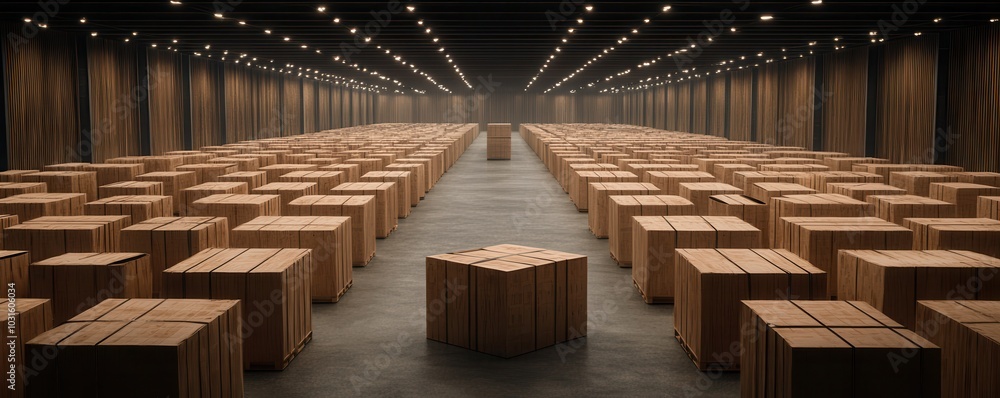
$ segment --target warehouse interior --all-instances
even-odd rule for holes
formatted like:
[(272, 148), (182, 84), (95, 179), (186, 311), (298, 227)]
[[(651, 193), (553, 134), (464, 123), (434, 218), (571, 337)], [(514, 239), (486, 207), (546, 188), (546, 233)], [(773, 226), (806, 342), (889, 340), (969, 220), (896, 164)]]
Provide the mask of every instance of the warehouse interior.
[(0, 281), (8, 291), (8, 375), (0, 397), (293, 397), (340, 396), (997, 397), (1000, 389), (1000, 3), (978, 1), (582, 1), (297, 1), (219, 0), (91, 1), (39, 0), (0, 3)]

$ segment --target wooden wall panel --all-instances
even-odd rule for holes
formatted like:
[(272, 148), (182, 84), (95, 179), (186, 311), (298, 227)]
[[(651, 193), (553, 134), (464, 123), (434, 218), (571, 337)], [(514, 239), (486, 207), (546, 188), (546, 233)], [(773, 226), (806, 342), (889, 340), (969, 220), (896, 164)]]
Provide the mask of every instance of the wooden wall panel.
[(191, 104), (193, 147), (197, 148), (220, 145), (224, 144), (222, 137), (222, 124), (226, 113), (221, 107), (220, 102), (224, 94), (219, 89), (222, 77), (219, 72), (219, 67), (217, 63), (200, 57), (189, 58), (191, 81)]
[(677, 94), (677, 120), (676, 131), (690, 132), (692, 127), (691, 118), (691, 83), (689, 80), (678, 85)]
[(666, 114), (667, 100), (666, 96), (667, 90), (666, 86), (657, 86), (654, 90), (655, 105), (654, 108), (655, 120), (654, 127), (660, 129), (666, 129)]
[(744, 69), (732, 72), (730, 100), (731, 104), (730, 109), (730, 139), (742, 141), (751, 141), (753, 104), (752, 85), (753, 71), (749, 69)]
[(947, 120), (949, 129), (945, 132), (948, 138), (942, 145), (946, 150), (945, 163), (961, 166), (971, 171), (983, 171), (1000, 172), (1000, 118), (997, 113), (1000, 108), (1000, 28), (994, 25), (953, 33), (950, 49)]
[(782, 145), (778, 131), (778, 116), (780, 109), (781, 78), (783, 74), (784, 66), (780, 64), (764, 64), (758, 70), (758, 89), (756, 98), (757, 104), (757, 142), (775, 145)]
[(76, 46), (73, 38), (57, 32), (41, 31), (29, 40), (23, 42), (10, 39), (22, 37), (19, 25), (2, 25), (3, 49), (7, 63), (3, 67), (8, 86), (7, 110), (9, 134), (9, 168), (14, 169), (39, 169), (45, 165), (80, 160), (77, 145), (80, 134), (77, 116)]
[(666, 94), (666, 101), (664, 105), (666, 109), (666, 130), (674, 131), (678, 130), (678, 114), (677, 110), (678, 102), (678, 90), (679, 84), (672, 84), (667, 87)]
[(312, 80), (307, 80), (302, 82), (303, 92), (302, 98), (303, 120), (303, 132), (308, 133), (317, 132), (317, 82)]
[(157, 155), (170, 151), (183, 150), (184, 118), (184, 100), (183, 96), (184, 84), (182, 73), (183, 56), (173, 52), (149, 49), (147, 53), (149, 84), (149, 95), (148, 99), (150, 124), (151, 154)]
[(254, 87), (253, 70), (243, 66), (232, 64), (224, 64), (225, 108), (226, 143), (233, 143), (257, 138), (255, 134), (257, 112), (254, 99)]
[(91, 135), (93, 146), (93, 161), (99, 163), (109, 159), (139, 153), (139, 96), (143, 95), (138, 84), (138, 69), (136, 52), (133, 46), (123, 42), (94, 39), (87, 39), (90, 91)]
[(727, 86), (727, 80), (725, 75), (716, 75), (708, 80), (709, 100), (708, 105), (708, 122), (706, 130), (707, 134), (718, 136), (725, 136), (726, 126), (726, 112), (727, 100), (726, 96)]
[(869, 48), (863, 47), (855, 49), (839, 51), (822, 57), (823, 67), (823, 86), (825, 99), (823, 107), (823, 150), (849, 153), (855, 156), (865, 156), (865, 151), (868, 56)]
[(777, 134), (780, 145), (802, 147), (808, 149), (813, 149), (814, 116), (816, 107), (815, 84), (815, 65), (813, 57), (789, 60), (784, 63), (781, 77), (780, 92), (781, 99), (778, 117)]
[(877, 102), (876, 155), (898, 163), (931, 163), (933, 159), (933, 142), (935, 123), (936, 85), (938, 40), (936, 35), (926, 35), (895, 41), (884, 46), (883, 60), (879, 72), (879, 93)]
[(708, 100), (708, 79), (701, 78), (691, 82), (692, 96), (692, 115), (691, 128), (690, 132), (694, 133), (703, 134), (707, 134)]
[[(302, 134), (303, 129), (303, 102), (302, 97), (303, 83), (298, 77), (287, 75), (282, 77), (265, 76), (262, 80), (262, 87), (260, 107), (260, 116), (273, 115), (260, 121), (266, 126), (280, 123), (280, 133), (272, 136), (285, 136)], [(279, 86), (278, 79), (283, 80)], [(264, 129), (269, 131), (273, 129)]]

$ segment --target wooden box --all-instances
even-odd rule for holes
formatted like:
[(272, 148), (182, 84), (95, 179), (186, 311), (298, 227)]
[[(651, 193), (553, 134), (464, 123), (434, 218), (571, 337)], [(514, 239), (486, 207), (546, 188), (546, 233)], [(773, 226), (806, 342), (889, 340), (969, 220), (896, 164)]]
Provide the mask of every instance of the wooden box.
[(679, 183), (679, 196), (683, 197), (695, 204), (697, 215), (708, 215), (710, 198), (711, 196), (722, 195), (736, 195), (743, 194), (743, 190), (727, 184), (715, 182), (702, 182), (698, 183)]
[[(7, 359), (6, 384), (0, 393), (0, 397), (7, 398), (21, 398), (26, 396), (27, 381), (29, 376), (35, 377), (35, 373), (30, 371), (26, 372), (28, 355), (25, 344), (53, 327), (52, 307), (49, 299), (18, 298), (8, 303), (7, 316), (8, 326), (4, 328), (3, 338), (7, 349)], [(27, 284), (21, 288), (26, 289)]]
[(24, 222), (37, 218), (49, 216), (74, 216), (83, 214), (86, 194), (60, 193), (44, 193), (42, 194), (26, 194), (0, 199), (0, 214), (8, 214), (17, 215), (20, 221)]
[(957, 176), (931, 172), (915, 171), (909, 171), (907, 172), (892, 172), (889, 180), (889, 184), (906, 190), (911, 195), (929, 197), (930, 193), (930, 186), (932, 183), (951, 182), (958, 182)]
[(143, 253), (89, 253), (79, 252), (65, 254), (33, 262), (29, 268), (30, 290), (31, 297), (52, 299), (53, 323), (59, 325), (105, 299), (114, 298), (152, 298), (152, 280), (149, 256)]
[(989, 219), (957, 218), (953, 219), (929, 218), (908, 218), (901, 224), (914, 232), (913, 250), (966, 250), (984, 254), (995, 257), (1000, 257), (1000, 221)]
[(675, 295), (675, 250), (681, 248), (754, 248), (760, 245), (760, 230), (735, 217), (668, 216), (667, 217), (633, 217), (633, 258), (632, 277), (636, 286), (646, 303), (673, 303)]
[(234, 228), (258, 217), (269, 216), (277, 216), (281, 214), (281, 197), (276, 195), (214, 195), (196, 201), (193, 205), (201, 207), (204, 216), (223, 217), (228, 218), (228, 225), (230, 229)]
[(152, 297), (161, 297), (162, 279), (163, 271), (201, 251), (211, 248), (229, 248), (229, 236), (228, 219), (221, 217), (187, 217), (181, 218), (165, 217), (152, 219), (124, 228), (121, 232), (121, 250), (128, 252), (145, 253), (150, 257), (152, 280)]
[(802, 176), (808, 175), (808, 173), (798, 172), (785, 172), (763, 171), (753, 172), (743, 171), (734, 173), (732, 185), (747, 191), (753, 186), (753, 184), (766, 182), (777, 183), (797, 183)]
[(271, 183), (280, 181), (280, 177), (288, 173), (306, 171), (317, 171), (318, 169), (317, 165), (299, 164), (275, 164), (273, 165), (260, 167), (257, 171), (263, 171), (267, 173), (266, 182)]
[(248, 185), (242, 182), (210, 182), (201, 184), (182, 190), (181, 194), (184, 204), (180, 213), (181, 216), (198, 216), (202, 215), (202, 209), (194, 204), (196, 201), (214, 195), (238, 194), (243, 195), (249, 194)]
[(278, 164), (277, 155), (269, 154), (254, 153), (252, 154), (233, 154), (225, 156), (239, 159), (242, 158), (252, 159), (256, 159), (258, 163), (258, 170), (260, 168)]
[(23, 182), (23, 176), (27, 174), (31, 174), (38, 173), (40, 170), (9, 170), (0, 172), (0, 182), (11, 182), (18, 183)]
[[(99, 187), (99, 197), (102, 199), (117, 196), (140, 196), (153, 195), (155, 196), (164, 195), (163, 182), (145, 181), (124, 181)], [(170, 211), (174, 211), (173, 207)]]
[(338, 172), (342, 172), (344, 175), (345, 183), (352, 182), (358, 182), (360, 179), (360, 175), (361, 167), (356, 164), (333, 164), (335, 165), (324, 166), (319, 168), (318, 171)]
[(856, 164), (887, 164), (891, 162), (887, 159), (864, 157), (831, 157), (823, 160), (823, 164), (830, 168), (831, 171), (853, 171), (853, 166)]
[(676, 294), (673, 319), (675, 336), (700, 371), (739, 371), (741, 353), (733, 348), (740, 338), (740, 325), (739, 316), (742, 300), (826, 300), (827, 274), (788, 251), (763, 249), (677, 249), (676, 254)]
[(609, 231), (610, 209), (609, 196), (632, 195), (656, 195), (660, 194), (660, 189), (649, 183), (636, 183), (590, 183), (589, 190), (588, 221), (591, 232), (597, 237), (603, 239), (608, 238)]
[(182, 172), (194, 172), (196, 175), (196, 180), (197, 184), (202, 184), (212, 182), (216, 182), (220, 176), (240, 171), (236, 165), (223, 163), (224, 164), (211, 163), (206, 164), (194, 164), (184, 165), (177, 167), (177, 171)]
[(715, 177), (709, 173), (705, 172), (687, 171), (670, 171), (668, 172), (654, 171), (646, 174), (646, 178), (645, 182), (651, 183), (658, 187), (664, 195), (669, 195), (680, 196), (680, 183), (709, 183), (716, 182)]
[(770, 200), (773, 198), (791, 195), (807, 195), (816, 194), (817, 191), (802, 185), (793, 183), (755, 183), (748, 189), (747, 196), (748, 196), (764, 203), (770, 203)]
[(769, 206), (765, 203), (744, 195), (717, 195), (710, 198), (708, 216), (725, 216), (736, 217), (748, 223), (761, 231), (761, 242), (759, 247), (769, 247), (769, 237), (766, 231), (769, 231)]
[(388, 237), (396, 228), (398, 224), (398, 211), (396, 187), (395, 183), (347, 183), (339, 186), (328, 193), (328, 195), (347, 196), (375, 196), (375, 203), (376, 221), (375, 225), (376, 237), (384, 239)]
[(1000, 302), (994, 301), (918, 301), (916, 310), (917, 324), (916, 332), (941, 348), (942, 352), (941, 369), (941, 388), (943, 397), (993, 397), (1000, 396), (1000, 378), (995, 377), (1000, 371), (996, 355), (1000, 354)]
[(6, 235), (4, 244), (6, 249), (30, 251), (32, 261), (39, 261), (67, 253), (82, 252), (92, 252), (99, 253), (119, 251), (120, 230), (130, 225), (129, 216), (59, 216), (55, 217), (42, 217), (9, 227), (4, 231)]
[(888, 396), (922, 398), (940, 398), (941, 349), (898, 324), (863, 302), (827, 301), (744, 301), (741, 310), (741, 398), (780, 397), (879, 397)]
[[(217, 157), (204, 162), (210, 164), (223, 164), (236, 166), (236, 172), (252, 172), (257, 171), (260, 167), (259, 160), (255, 158), (246, 158), (224, 157)], [(214, 181), (221, 181), (217, 179)]]
[(487, 160), (510, 160), (512, 155), (511, 138), (507, 137), (506, 138), (500, 137), (487, 137)]
[(0, 198), (5, 198), (18, 195), (29, 194), (47, 193), (47, 187), (46, 183), (38, 182), (31, 182), (27, 183), (0, 183)]
[(512, 131), (512, 127), (510, 123), (488, 123), (487, 126), (487, 138), (510, 138)]
[(419, 197), (413, 187), (414, 185), (413, 176), (410, 172), (386, 171), (378, 171), (365, 174), (361, 178), (360, 182), (377, 182), (396, 183), (397, 195), (398, 217), (405, 218), (409, 216), (411, 212), (411, 207), (419, 203)]
[(143, 168), (146, 173), (169, 172), (175, 172), (176, 168), (184, 164), (184, 156), (145, 156), (137, 157), (127, 157), (111, 159), (106, 163), (117, 164), (143, 164)]
[(95, 172), (78, 171), (51, 171), (22, 175), (23, 182), (42, 182), (46, 183), (48, 192), (57, 193), (81, 193), (86, 195), (88, 201), (97, 200), (98, 196), (97, 181)]
[(622, 267), (631, 267), (633, 243), (632, 232), (632, 218), (636, 216), (675, 216), (696, 215), (695, 205), (688, 200), (678, 196), (638, 195), (640, 196), (609, 196), (609, 227), (608, 232), (611, 256)]
[(267, 173), (263, 171), (247, 171), (243, 172), (238, 172), (220, 176), (218, 179), (219, 182), (241, 182), (247, 184), (248, 191), (255, 189), (267, 184)]
[(163, 194), (174, 197), (175, 214), (180, 214), (184, 205), (183, 197), (181, 193), (183, 190), (197, 185), (197, 175), (193, 172), (155, 172), (137, 176), (137, 181), (146, 181), (161, 182), (163, 185)]
[[(225, 300), (196, 300), (108, 299), (74, 318), (68, 323), (40, 335), (27, 344), (29, 371), (35, 372), (28, 387), (28, 396), (50, 398), (73, 396), (108, 397), (204, 397), (237, 398), (243, 396), (243, 346), (240, 302)], [(254, 330), (261, 335), (267, 331)]]
[[(917, 300), (1000, 300), (1000, 281), (993, 277), (1000, 274), (1000, 259), (966, 251), (898, 251), (842, 250), (838, 256), (838, 299), (850, 301), (864, 301), (910, 330), (915, 330)], [(975, 289), (963, 288), (974, 285)]]
[(579, 255), (513, 245), (500, 245), (483, 249), (428, 257), (426, 262), (427, 308), (427, 339), (433, 340), (501, 357), (508, 358), (587, 336), (587, 257)]
[(217, 154), (207, 152), (182, 150), (180, 151), (171, 151), (163, 153), (164, 156), (180, 156), (183, 160), (183, 164), (191, 164), (208, 163), (211, 159), (217, 158)]
[(740, 163), (729, 163), (727, 164), (715, 164), (711, 173), (715, 176), (718, 181), (728, 184), (733, 184), (733, 178), (736, 172), (744, 172), (757, 171), (756, 167)]
[(312, 253), (312, 301), (317, 302), (338, 302), (353, 284), (351, 229), (351, 217), (284, 216), (282, 217), (260, 217), (233, 229), (231, 233), (231, 247), (262, 248), (295, 248), (310, 249)]
[(4, 214), (0, 214), (0, 249), (3, 249), (6, 236), (5, 230), (10, 227), (19, 224), (19, 217), (16, 215)]
[(828, 172), (816, 172), (808, 174), (799, 178), (800, 183), (819, 192), (831, 193), (828, 188), (828, 184), (835, 183), (884, 183), (884, 179), (879, 174), (847, 171), (832, 171)]
[(584, 212), (588, 211), (589, 201), (589, 191), (591, 183), (613, 183), (611, 182), (623, 183), (627, 182), (638, 183), (639, 179), (635, 174), (621, 171), (576, 171), (570, 179), (569, 190), (570, 198), (576, 206), (579, 211)]
[(952, 175), (958, 177), (958, 182), (986, 185), (994, 187), (1000, 187), (1000, 173), (990, 172), (947, 172), (943, 174)]
[(813, 195), (793, 195), (777, 198), (773, 198), (769, 204), (770, 208), (769, 224), (770, 248), (785, 248), (784, 243), (781, 239), (785, 236), (780, 228), (780, 219), (786, 217), (868, 217), (872, 215), (872, 205), (845, 196), (833, 194), (817, 194)]
[(866, 201), (868, 196), (875, 195), (906, 195), (907, 191), (904, 189), (883, 184), (863, 183), (832, 183), (827, 185), (827, 193), (836, 194), (847, 196), (859, 201)]
[(952, 183), (932, 183), (930, 186), (930, 198), (948, 202), (956, 205), (956, 217), (965, 218), (971, 218), (976, 217), (978, 201), (979, 196), (996, 196), (1000, 195), (1000, 187), (996, 187), (971, 183), (954, 182)]
[[(439, 177), (435, 175), (432, 169), (432, 162), (430, 159), (416, 158), (401, 158), (396, 160), (394, 164), (407, 164), (422, 165), (424, 171), (423, 175), (425, 179), (425, 188), (428, 192), (433, 188), (436, 182)], [(355, 178), (359, 178), (359, 176), (355, 176)]]
[(838, 297), (837, 284), (839, 275), (837, 271), (838, 251), (843, 250), (909, 250), (912, 246), (913, 232), (903, 227), (877, 218), (868, 217), (786, 217), (780, 219), (780, 224), (771, 226), (782, 233), (779, 240), (783, 244), (779, 248), (787, 249), (828, 273), (828, 284), (827, 291), (831, 298)]
[(882, 164), (877, 163), (875, 164), (856, 164), (853, 166), (851, 171), (872, 173), (881, 175), (886, 183), (891, 185), (891, 173), (902, 172), (920, 171), (920, 167), (916, 165), (902, 164), (888, 164), (890, 163)]
[(360, 166), (360, 175), (363, 176), (368, 173), (375, 171), (381, 171), (385, 164), (382, 159), (364, 158), (354, 158), (345, 160), (344, 163), (349, 164), (354, 164)]
[(946, 202), (921, 196), (907, 195), (872, 195), (867, 197), (867, 202), (871, 204), (875, 215), (883, 219), (900, 225), (904, 225), (904, 220), (908, 218), (950, 218), (955, 217), (957, 210), (956, 205)]
[(989, 218), (997, 220), (1000, 220), (1000, 195), (995, 197), (978, 197), (977, 216), (980, 218)]
[(277, 182), (268, 184), (253, 190), (252, 193), (258, 195), (278, 195), (281, 199), (281, 214), (287, 213), (287, 208), (289, 203), (298, 198), (305, 196), (319, 194), (318, 185), (314, 183)]
[(87, 164), (81, 171), (91, 171), (96, 173), (97, 185), (99, 187), (125, 181), (134, 181), (138, 175), (144, 174), (144, 166), (141, 164)]
[(19, 297), (29, 296), (26, 294), (29, 290), (29, 266), (31, 261), (29, 252), (24, 251), (0, 250), (0, 283), (6, 288), (12, 288), (21, 294), (14, 293)]
[[(577, 173), (599, 171), (620, 171), (617, 166), (609, 164), (587, 163), (576, 163), (574, 164), (568, 164), (566, 168), (563, 171), (563, 176), (561, 180), (561, 184), (566, 192), (570, 193), (572, 201), (574, 193), (572, 187), (577, 186), (582, 182), (578, 181), (572, 181), (577, 177)], [(632, 174), (636, 176), (636, 180), (630, 182), (639, 182), (640, 180), (637, 174)]]
[(163, 293), (165, 297), (200, 299), (232, 299), (241, 301), (244, 320), (249, 323), (253, 318), (258, 326), (243, 335), (243, 364), (245, 369), (276, 370), (285, 369), (293, 358), (302, 351), (312, 336), (311, 271), (312, 256), (308, 249), (208, 249), (164, 271), (163, 278)]
[(394, 163), (386, 166), (384, 170), (389, 171), (408, 172), (412, 174), (411, 183), (411, 190), (415, 192), (417, 200), (412, 206), (417, 206), (420, 199), (424, 198), (429, 189), (426, 183), (426, 173), (425, 166), (421, 164), (412, 164)]
[(281, 176), (277, 182), (296, 183), (313, 183), (317, 184), (318, 194), (326, 194), (335, 187), (347, 182), (345, 176), (345, 172), (321, 171), (302, 171), (298, 172), (292, 172)]
[(353, 266), (363, 267), (367, 265), (376, 253), (376, 196), (345, 196), (322, 195), (318, 196), (307, 196), (299, 198), (289, 203), (287, 216), (310, 216), (351, 217), (351, 228), (352, 258)]
[(85, 204), (85, 214), (93, 216), (114, 215), (124, 215), (130, 217), (130, 223), (135, 224), (150, 219), (160, 217), (169, 217), (173, 215), (173, 198), (169, 196), (116, 196), (99, 200)]

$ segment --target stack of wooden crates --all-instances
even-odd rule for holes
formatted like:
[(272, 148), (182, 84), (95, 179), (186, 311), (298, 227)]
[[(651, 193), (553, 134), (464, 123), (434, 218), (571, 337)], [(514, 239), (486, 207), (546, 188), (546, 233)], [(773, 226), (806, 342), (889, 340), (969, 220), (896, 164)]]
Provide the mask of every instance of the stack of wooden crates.
[(508, 123), (493, 123), (488, 125), (487, 132), (488, 145), (487, 148), (488, 160), (511, 160), (511, 125)]

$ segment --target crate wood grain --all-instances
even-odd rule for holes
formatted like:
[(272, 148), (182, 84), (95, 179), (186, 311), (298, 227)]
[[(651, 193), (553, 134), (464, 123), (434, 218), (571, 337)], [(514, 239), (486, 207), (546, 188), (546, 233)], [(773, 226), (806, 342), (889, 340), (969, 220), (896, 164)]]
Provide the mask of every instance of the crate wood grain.
[(828, 185), (832, 183), (884, 183), (884, 179), (880, 175), (871, 173), (844, 171), (831, 171), (829, 172), (813, 172), (799, 178), (799, 183), (822, 193), (830, 193)]
[(941, 380), (942, 397), (991, 397), (1000, 396), (1000, 383), (995, 376), (1000, 371), (996, 359), (1000, 349), (1000, 301), (982, 301), (922, 300), (917, 303), (917, 327), (916, 332), (941, 348), (942, 352), (941, 369)]
[(30, 251), (32, 261), (39, 261), (64, 254), (78, 252), (93, 252), (100, 253), (120, 251), (120, 231), (130, 225), (129, 216), (58, 216), (37, 218), (5, 229), (6, 236), (4, 244), (7, 249)]
[(588, 221), (590, 230), (597, 238), (604, 239), (608, 238), (609, 230), (610, 210), (609, 197), (623, 195), (659, 195), (661, 190), (654, 185), (649, 183), (636, 183), (591, 183), (589, 187), (588, 200), (589, 200), (588, 211)]
[(121, 232), (121, 250), (126, 252), (147, 253), (150, 258), (152, 281), (152, 297), (161, 297), (163, 271), (204, 250), (211, 248), (229, 248), (229, 235), (228, 220), (223, 217), (164, 217), (150, 219), (125, 228)]
[(195, 201), (194, 205), (202, 209), (204, 216), (224, 217), (228, 220), (230, 230), (255, 218), (265, 216), (277, 216), (281, 214), (281, 197), (277, 195), (247, 195), (225, 194), (211, 196)]
[(411, 206), (415, 207), (419, 204), (420, 200), (424, 198), (429, 189), (426, 187), (425, 166), (418, 164), (410, 164), (392, 163), (385, 167), (385, 171), (406, 172), (411, 173), (411, 179), (410, 177), (412, 197), (416, 200), (411, 199)]
[(18, 183), (23, 182), (23, 176), (27, 174), (31, 174), (38, 173), (40, 170), (9, 170), (0, 172), (0, 182), (9, 182)]
[(764, 203), (770, 203), (770, 200), (773, 198), (791, 195), (805, 195), (816, 194), (817, 191), (803, 185), (792, 183), (754, 183), (749, 189), (746, 196), (748, 196)]
[(50, 299), (52, 303), (54, 324), (59, 325), (107, 298), (152, 298), (152, 279), (149, 258), (145, 253), (81, 253), (69, 253), (34, 262), (29, 266), (30, 292), (31, 297)]
[(242, 182), (210, 182), (193, 186), (182, 190), (181, 194), (184, 204), (181, 208), (180, 216), (192, 217), (193, 216), (201, 216), (203, 209), (195, 205), (195, 201), (214, 195), (239, 194), (244, 195), (249, 194), (248, 184)]
[(0, 250), (0, 282), (2, 286), (9, 287), (13, 286), (15, 290), (23, 288), (21, 297), (28, 296), (22, 293), (29, 288), (29, 266), (31, 262), (29, 252), (16, 250)]
[[(155, 196), (164, 195), (163, 183), (151, 181), (124, 181), (106, 185), (98, 187), (99, 198), (103, 199), (118, 196), (138, 196), (153, 195)], [(171, 211), (175, 211), (172, 207)]]
[(907, 191), (904, 189), (883, 184), (877, 183), (831, 183), (827, 185), (827, 193), (836, 194), (847, 196), (859, 201), (866, 201), (868, 196), (875, 195), (906, 195)]
[(85, 204), (85, 214), (94, 216), (109, 215), (124, 215), (130, 217), (130, 223), (135, 224), (149, 219), (161, 217), (169, 217), (173, 215), (173, 198), (169, 196), (158, 196), (149, 195), (145, 196), (116, 196), (91, 202)]
[(293, 201), (288, 205), (289, 212), (288, 216), (310, 216), (351, 217), (351, 248), (353, 266), (360, 267), (366, 266), (375, 255), (376, 251), (376, 197), (372, 195), (366, 196), (348, 196), (321, 195), (317, 196), (306, 196)]
[(21, 398), (26, 396), (26, 387), (29, 376), (35, 376), (34, 372), (26, 371), (28, 354), (26, 348), (26, 344), (36, 337), (53, 328), (52, 310), (51, 301), (47, 299), (18, 298), (8, 304), (7, 316), (8, 326), (4, 328), (3, 338), (7, 345), (8, 353), (7, 360), (8, 364), (7, 377), (8, 387), (0, 391), (0, 397), (7, 398)]
[(853, 166), (857, 164), (887, 164), (891, 162), (887, 159), (866, 157), (831, 157), (823, 160), (823, 164), (830, 168), (831, 171), (853, 171)]
[(711, 174), (706, 172), (692, 171), (653, 171), (646, 174), (647, 180), (643, 182), (651, 183), (658, 187), (664, 195), (669, 195), (680, 196), (680, 183), (710, 183), (717, 182), (716, 178)]
[(909, 218), (904, 221), (903, 225), (914, 231), (914, 250), (966, 250), (984, 254), (995, 257), (1000, 257), (1000, 221), (991, 219), (959, 218), (952, 219), (930, 218)]
[(282, 164), (280, 163), (272, 165), (259, 167), (258, 171), (263, 171), (267, 173), (267, 179), (268, 183), (280, 182), (280, 177), (288, 173), (304, 171), (317, 171), (318, 169), (317, 165), (301, 164)]
[(736, 217), (753, 226), (761, 231), (760, 247), (768, 247), (769, 243), (769, 237), (766, 231), (769, 231), (769, 206), (765, 203), (744, 195), (717, 195), (710, 198), (708, 215), (716, 217), (723, 216)]
[(183, 197), (181, 192), (185, 189), (198, 185), (196, 172), (178, 172), (156, 172), (144, 174), (135, 178), (139, 181), (160, 182), (163, 184), (163, 194), (174, 197), (175, 214), (180, 214), (184, 204)]
[(687, 183), (680, 183), (678, 194), (688, 200), (695, 204), (697, 215), (708, 215), (710, 198), (711, 196), (720, 195), (736, 195), (743, 194), (743, 190), (728, 184), (716, 182), (697, 182), (693, 183), (689, 182)]
[(733, 174), (733, 185), (746, 191), (752, 188), (753, 184), (766, 182), (771, 183), (798, 183), (800, 177), (808, 175), (808, 173), (796, 172), (756, 171), (758, 172), (746, 171), (740, 171)]
[(770, 209), (769, 224), (771, 228), (769, 232), (771, 248), (785, 248), (782, 235), (780, 220), (785, 217), (868, 217), (872, 215), (872, 204), (850, 198), (842, 195), (830, 194), (815, 194), (813, 195), (791, 195), (772, 199), (769, 204)]
[(398, 225), (398, 206), (396, 202), (398, 198), (395, 183), (347, 183), (339, 186), (328, 193), (328, 195), (343, 196), (375, 196), (376, 228), (376, 236), (382, 239), (386, 238), (395, 230)]
[(145, 173), (168, 172), (174, 172), (180, 166), (184, 164), (184, 156), (133, 156), (131, 157), (126, 157), (110, 159), (106, 162), (112, 164), (142, 164)]
[(930, 186), (932, 183), (951, 182), (958, 182), (957, 176), (931, 172), (917, 171), (909, 171), (905, 172), (892, 172), (889, 180), (889, 184), (896, 187), (904, 189), (911, 195), (926, 197), (930, 197)]
[(997, 220), (1000, 220), (1000, 196), (996, 196), (992, 197), (978, 197), (977, 216), (980, 218), (989, 218)]
[(958, 178), (958, 182), (986, 185), (994, 187), (1000, 187), (1000, 173), (990, 172), (946, 172), (942, 174), (957, 176)]
[(49, 171), (23, 175), (22, 182), (46, 183), (48, 192), (57, 193), (81, 193), (86, 195), (88, 201), (97, 200), (98, 194), (96, 172), (78, 171)]
[(143, 164), (88, 164), (80, 171), (90, 171), (96, 173), (97, 183), (98, 187), (125, 181), (133, 181), (137, 176), (145, 173)]
[(53, 216), (76, 216), (84, 214), (84, 205), (86, 201), (86, 194), (41, 193), (39, 194), (26, 194), (0, 199), (0, 213), (16, 215), (21, 222), (23, 222), (42, 217)]
[(46, 183), (39, 182), (17, 183), (10, 183), (0, 182), (0, 198), (5, 198), (20, 195), (27, 194), (48, 193)]
[(871, 204), (875, 215), (883, 219), (903, 226), (906, 218), (954, 218), (957, 213), (956, 205), (943, 201), (920, 196), (908, 195), (872, 195), (867, 197), (867, 202)]
[(241, 182), (247, 184), (248, 190), (252, 190), (267, 184), (267, 173), (263, 171), (246, 171), (244, 172), (238, 172), (220, 176), (218, 179), (219, 182)]
[(576, 171), (570, 181), (569, 190), (570, 198), (576, 206), (578, 211), (585, 212), (589, 210), (589, 192), (591, 183), (639, 183), (639, 178), (635, 174), (622, 171)]
[(318, 194), (326, 194), (335, 187), (347, 182), (345, 176), (345, 172), (321, 171), (301, 171), (297, 172), (292, 172), (281, 176), (277, 182), (296, 183), (313, 183), (317, 184)]
[(992, 186), (971, 183), (957, 182), (949, 183), (932, 183), (930, 186), (930, 198), (948, 202), (956, 205), (956, 217), (965, 218), (971, 218), (976, 217), (978, 201), (979, 196), (996, 196), (1000, 195), (1000, 188)]
[(654, 195), (637, 195), (633, 196), (609, 196), (609, 227), (608, 232), (610, 251), (612, 257), (620, 267), (631, 268), (633, 243), (632, 230), (632, 218), (636, 216), (673, 216), (696, 215), (695, 205), (688, 200), (678, 196)]
[(419, 197), (413, 188), (414, 184), (412, 174), (408, 172), (388, 171), (378, 171), (365, 174), (361, 178), (360, 182), (375, 182), (396, 183), (398, 214), (399, 218), (407, 218), (411, 212), (411, 207), (419, 202)]

